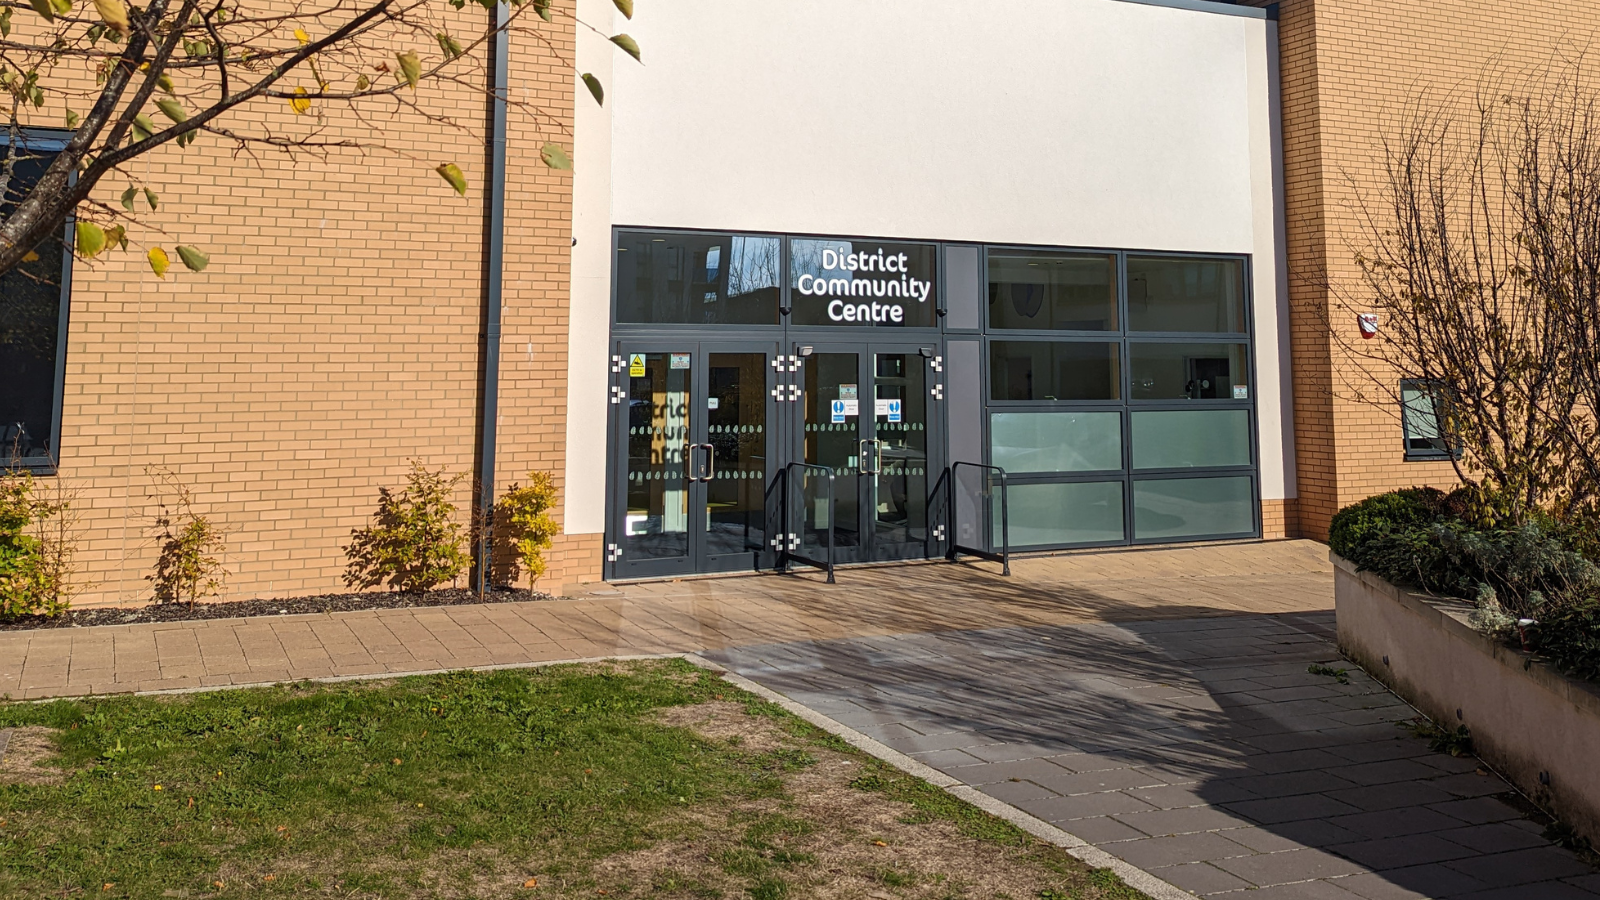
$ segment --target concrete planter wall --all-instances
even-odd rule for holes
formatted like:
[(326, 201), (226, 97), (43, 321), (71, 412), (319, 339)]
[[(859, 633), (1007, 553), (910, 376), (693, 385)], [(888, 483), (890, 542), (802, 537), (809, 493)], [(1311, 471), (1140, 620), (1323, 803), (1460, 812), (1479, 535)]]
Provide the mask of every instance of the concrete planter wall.
[(1450, 728), (1463, 723), (1470, 728), (1477, 754), (1546, 808), (1600, 847), (1600, 687), (1568, 678), (1526, 654), (1476, 633), (1467, 623), (1470, 604), (1430, 597), (1397, 588), (1369, 572), (1357, 572), (1353, 564), (1332, 554), (1335, 569), (1337, 628), (1341, 651), (1434, 720)]

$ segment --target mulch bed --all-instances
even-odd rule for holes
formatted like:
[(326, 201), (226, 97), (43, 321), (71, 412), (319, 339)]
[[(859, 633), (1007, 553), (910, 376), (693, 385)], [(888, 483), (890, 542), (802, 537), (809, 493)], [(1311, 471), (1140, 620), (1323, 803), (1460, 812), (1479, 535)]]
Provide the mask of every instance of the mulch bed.
[(126, 607), (73, 609), (54, 617), (32, 615), (0, 619), (0, 630), (12, 631), (37, 629), (167, 622), (379, 609), (438, 607), (476, 604), (558, 600), (548, 593), (521, 589), (496, 589), (483, 596), (472, 590), (451, 588), (417, 593), (356, 593), (330, 594), (281, 599), (267, 599), (189, 604), (179, 603)]

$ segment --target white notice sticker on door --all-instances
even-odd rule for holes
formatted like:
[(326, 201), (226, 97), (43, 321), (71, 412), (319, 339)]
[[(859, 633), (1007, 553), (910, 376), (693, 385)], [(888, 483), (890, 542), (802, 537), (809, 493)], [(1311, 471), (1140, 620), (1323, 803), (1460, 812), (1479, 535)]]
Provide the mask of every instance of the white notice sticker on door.
[(889, 414), (891, 400), (884, 398), (877, 398), (875, 401), (875, 416), (881, 417)]
[(857, 398), (844, 398), (840, 401), (843, 405), (844, 415), (849, 416), (859, 416), (859, 402)]
[(670, 369), (689, 369), (691, 356), (689, 353), (672, 353), (670, 356)]

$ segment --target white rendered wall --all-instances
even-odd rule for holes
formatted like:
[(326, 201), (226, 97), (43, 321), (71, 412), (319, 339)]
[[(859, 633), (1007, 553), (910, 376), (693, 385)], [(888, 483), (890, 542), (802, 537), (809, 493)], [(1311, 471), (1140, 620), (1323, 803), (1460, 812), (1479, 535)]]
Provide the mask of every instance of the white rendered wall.
[[(1253, 257), (1262, 497), (1292, 497), (1292, 419), (1287, 404), (1286, 294), (1275, 200), (1275, 37), (1265, 19), (1111, 0), (992, 0), (979, 5), (953, 0), (817, 0), (785, 4), (747, 0), (640, 1), (634, 20), (609, 23), (637, 38), (645, 65), (613, 54), (604, 113), (578, 118), (574, 219), (585, 228), (576, 252), (606, 224), (1247, 254)], [(592, 289), (609, 278), (610, 254), (575, 255), (568, 484), (604, 484), (605, 371), (583, 360), (606, 361), (610, 292)], [(568, 495), (568, 531), (602, 531), (604, 510), (585, 493), (581, 511)], [(580, 34), (579, 65), (585, 71), (604, 47)], [(609, 18), (608, 0), (579, 0), (581, 17)]]

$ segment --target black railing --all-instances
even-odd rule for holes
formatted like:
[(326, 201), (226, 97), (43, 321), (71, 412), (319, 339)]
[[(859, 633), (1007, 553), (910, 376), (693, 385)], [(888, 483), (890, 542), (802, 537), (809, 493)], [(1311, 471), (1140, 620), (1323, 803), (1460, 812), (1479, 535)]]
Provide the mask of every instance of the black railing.
[[(1006, 472), (1004, 468), (962, 461), (951, 464), (950, 471), (948, 511), (952, 536), (946, 558), (954, 563), (962, 553), (1002, 563), (1004, 577), (1009, 575), (1009, 532)], [(997, 554), (990, 550), (960, 545), (959, 540), (960, 521), (957, 513), (957, 498), (959, 491), (958, 469), (963, 466), (998, 473), (1000, 500), (1000, 542), (1001, 552)], [(988, 490), (981, 490), (979, 496), (987, 496)]]
[[(792, 461), (785, 468), (784, 512), (783, 519), (785, 533), (781, 538), (777, 567), (784, 571), (790, 561), (825, 569), (828, 583), (835, 583), (835, 525), (836, 515), (833, 471), (829, 467)], [(804, 478), (807, 470), (821, 473), (826, 476), (827, 537), (825, 558), (819, 560), (803, 554), (806, 531), (805, 523)], [(800, 520), (796, 528), (790, 501), (796, 486), (801, 491)], [(800, 477), (791, 481), (791, 472), (797, 468), (801, 470)]]

